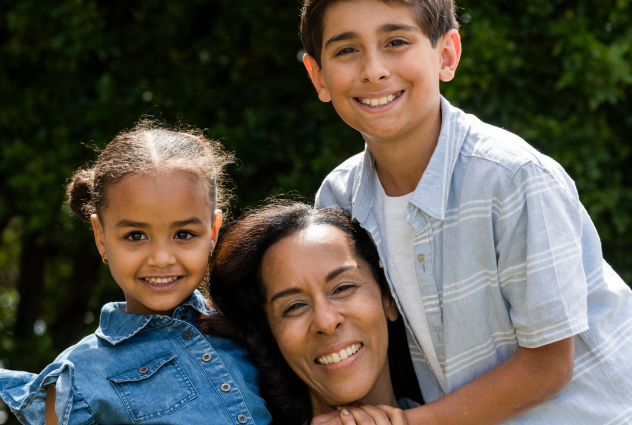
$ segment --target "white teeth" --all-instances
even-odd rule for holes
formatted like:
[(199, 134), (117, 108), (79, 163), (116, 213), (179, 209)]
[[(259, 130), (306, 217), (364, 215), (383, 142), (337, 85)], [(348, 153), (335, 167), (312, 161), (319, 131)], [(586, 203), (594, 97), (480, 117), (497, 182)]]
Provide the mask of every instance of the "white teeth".
[(148, 283), (153, 284), (161, 284), (170, 283), (178, 279), (177, 275), (176, 277), (160, 278), (144, 278)]
[(349, 357), (353, 355), (362, 347), (362, 343), (356, 343), (344, 348), (338, 353), (334, 353), (318, 358), (317, 362), (322, 365), (326, 365), (336, 363)]
[(366, 98), (364, 99), (358, 99), (361, 103), (373, 107), (387, 104), (398, 98), (401, 93), (401, 92), (395, 95), (391, 95), (384, 97), (376, 99), (370, 99)]

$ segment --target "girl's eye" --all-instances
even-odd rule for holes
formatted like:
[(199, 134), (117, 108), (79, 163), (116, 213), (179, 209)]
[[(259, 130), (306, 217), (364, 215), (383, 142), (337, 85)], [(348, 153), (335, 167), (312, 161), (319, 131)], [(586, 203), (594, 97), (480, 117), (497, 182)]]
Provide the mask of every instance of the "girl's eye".
[(397, 47), (409, 44), (403, 40), (399, 39), (396, 39), (391, 41), (388, 44), (388, 46), (393, 47)]
[(350, 54), (356, 51), (355, 50), (355, 49), (351, 47), (341, 49), (339, 52), (337, 52), (335, 56), (342, 56)]
[(191, 232), (185, 231), (179, 231), (175, 234), (174, 239), (188, 240), (195, 236)]
[(126, 236), (126, 240), (127, 239), (131, 241), (140, 241), (148, 238), (141, 232), (132, 232)]

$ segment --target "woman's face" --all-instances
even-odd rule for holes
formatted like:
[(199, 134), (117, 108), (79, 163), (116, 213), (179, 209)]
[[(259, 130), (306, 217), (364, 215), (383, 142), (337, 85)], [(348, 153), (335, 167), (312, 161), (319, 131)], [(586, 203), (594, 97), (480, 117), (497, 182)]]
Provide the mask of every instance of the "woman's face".
[[(387, 319), (395, 320), (398, 313), (391, 296), (383, 296), (368, 264), (353, 252), (352, 243), (347, 235), (335, 227), (327, 225), (315, 225), (284, 238), (268, 249), (262, 260), (262, 277), (266, 291), (266, 311), (273, 335), (283, 355), (295, 373), (309, 388), (314, 414), (323, 413), (338, 405), (366, 399), (372, 393), (390, 393), (378, 389), (391, 387), (387, 358), (388, 340)], [(388, 400), (370, 400), (378, 404)]]

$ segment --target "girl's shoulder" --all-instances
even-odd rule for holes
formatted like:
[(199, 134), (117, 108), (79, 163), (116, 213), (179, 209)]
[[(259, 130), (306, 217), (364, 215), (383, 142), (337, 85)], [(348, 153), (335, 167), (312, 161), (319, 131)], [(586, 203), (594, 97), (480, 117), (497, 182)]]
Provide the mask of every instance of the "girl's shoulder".
[[(132, 315), (124, 312), (124, 305), (112, 304), (104, 306), (97, 331), (62, 353), (38, 375), (22, 372), (0, 370), (0, 395), (23, 424), (43, 423), (46, 388), (55, 384), (57, 393), (56, 408), (59, 424), (92, 423), (134, 423), (158, 418), (163, 423), (203, 422), (211, 424), (238, 423), (268, 423), (270, 418), (257, 386), (257, 372), (248, 359), (243, 349), (230, 341), (202, 335), (194, 319), (201, 313), (206, 313), (201, 295), (197, 294), (177, 308), (172, 317)], [(214, 412), (212, 420), (207, 416), (210, 407)]]

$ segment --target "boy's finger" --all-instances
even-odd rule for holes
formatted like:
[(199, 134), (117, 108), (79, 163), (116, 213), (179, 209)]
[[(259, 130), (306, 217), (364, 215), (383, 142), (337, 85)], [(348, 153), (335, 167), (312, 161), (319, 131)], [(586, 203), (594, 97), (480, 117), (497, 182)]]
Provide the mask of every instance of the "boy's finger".
[(378, 405), (377, 408), (384, 411), (388, 417), (392, 425), (407, 425), (407, 420), (405, 415), (402, 409), (390, 406), (384, 405)]
[(340, 418), (340, 412), (336, 411), (314, 417), (311, 422), (311, 425), (344, 425)]
[(358, 424), (367, 425), (392, 425), (388, 417), (384, 411), (373, 406), (367, 405), (360, 405), (358, 406), (352, 406), (349, 410), (355, 419)]

